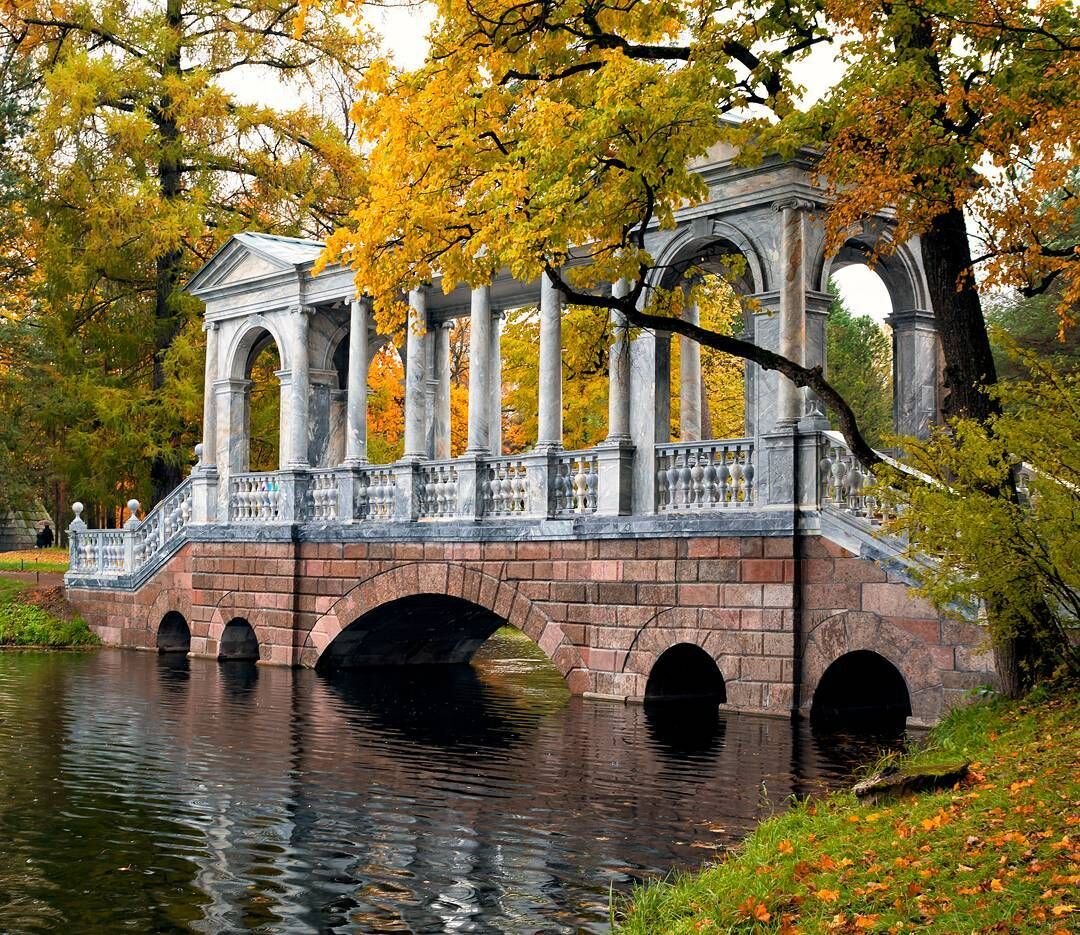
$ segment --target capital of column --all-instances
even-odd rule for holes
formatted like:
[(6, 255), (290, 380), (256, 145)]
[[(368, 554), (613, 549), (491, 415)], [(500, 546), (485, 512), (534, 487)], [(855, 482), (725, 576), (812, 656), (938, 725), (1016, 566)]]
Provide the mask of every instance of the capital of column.
[(289, 314), (309, 316), (315, 312), (314, 306), (301, 304), (301, 305), (290, 306), (288, 309)]
[[(252, 382), (250, 379), (242, 378), (221, 378), (213, 381), (212, 385), (215, 393), (228, 392), (245, 392)], [(283, 372), (288, 374), (288, 370)], [(275, 372), (276, 375), (281, 372)]]
[(216, 321), (210, 321), (204, 320), (202, 326), (202, 331), (209, 333), (218, 331), (220, 328), (220, 323)]
[(895, 330), (909, 330), (916, 329), (932, 331), (937, 331), (937, 324), (936, 317), (932, 311), (918, 308), (894, 311), (885, 319), (886, 323)]
[(808, 199), (795, 196), (778, 200), (771, 205), (775, 211), (779, 213), (787, 210), (804, 211), (814, 210), (817, 206), (814, 202)]

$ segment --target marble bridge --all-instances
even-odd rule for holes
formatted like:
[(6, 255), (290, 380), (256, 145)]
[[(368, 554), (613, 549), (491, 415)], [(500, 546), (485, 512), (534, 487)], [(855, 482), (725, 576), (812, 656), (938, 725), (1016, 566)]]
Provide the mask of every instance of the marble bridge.
[[(576, 693), (621, 700), (699, 693), (737, 710), (782, 716), (881, 704), (917, 723), (931, 723), (972, 688), (994, 680), (981, 627), (944, 617), (910, 593), (909, 565), (896, 544), (877, 534), (878, 511), (855, 461), (806, 394), (778, 376), (747, 366), (744, 437), (707, 439), (699, 348), (680, 337), (679, 439), (671, 439), (671, 334), (632, 331), (613, 313), (606, 440), (588, 451), (563, 449), (560, 296), (547, 280), (525, 284), (503, 274), (484, 287), (443, 292), (438, 282), (409, 294), (410, 324), (399, 352), (405, 365), (403, 458), (389, 465), (367, 461), (367, 372), (385, 342), (345, 267), (311, 274), (321, 243), (245, 232), (229, 240), (186, 287), (204, 302), (207, 339), (203, 436), (190, 477), (144, 516), (134, 500), (122, 529), (88, 529), (75, 504), (68, 595), (107, 644), (313, 668), (465, 661), (496, 628), (508, 622), (537, 642)], [(792, 358), (824, 365), (829, 276), (864, 257), (891, 231), (887, 216), (861, 226), (835, 255), (826, 254), (822, 202), (809, 155), (746, 168), (720, 149), (699, 163), (711, 196), (679, 213), (675, 229), (650, 232), (656, 286), (670, 287), (691, 268), (696, 276), (741, 257), (739, 290), (756, 299), (744, 325), (747, 336)], [(917, 243), (901, 244), (875, 267), (892, 300), (895, 426), (900, 433), (923, 434), (939, 413), (939, 350)], [(528, 451), (508, 453), (502, 441), (501, 320), (507, 309), (538, 308), (538, 439)], [(250, 471), (251, 365), (272, 341), (280, 358), (281, 427), (278, 471)], [(468, 436), (463, 455), (451, 458), (450, 327), (469, 317)]]

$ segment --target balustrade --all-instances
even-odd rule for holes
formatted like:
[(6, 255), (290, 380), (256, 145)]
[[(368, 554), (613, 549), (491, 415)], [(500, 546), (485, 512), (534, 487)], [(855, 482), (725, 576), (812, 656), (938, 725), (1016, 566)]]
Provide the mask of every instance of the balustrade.
[(458, 472), (456, 466), (450, 461), (424, 463), (420, 466), (417, 487), (420, 518), (449, 518), (458, 515)]
[(484, 492), (483, 514), (490, 516), (527, 516), (529, 511), (528, 494), (528, 474), (525, 460), (521, 458), (500, 458), (484, 461)]
[(386, 520), (393, 519), (396, 487), (396, 482), (391, 465), (366, 468), (360, 471), (353, 510), (355, 520)]
[(232, 475), (229, 479), (229, 518), (231, 522), (242, 523), (271, 523), (280, 521), (281, 505), (280, 483), (275, 473), (247, 473)]
[(555, 507), (555, 513), (559, 516), (596, 513), (599, 477), (598, 470), (598, 458), (593, 451), (563, 452), (557, 457), (555, 474), (553, 480)]
[[(865, 469), (847, 447), (840, 433), (830, 432), (823, 433), (822, 452), (818, 467), (821, 504), (874, 525), (879, 525), (895, 513), (875, 494), (873, 486), (873, 475)], [(890, 459), (886, 459), (899, 469), (904, 470), (904, 466)]]
[(304, 517), (316, 522), (332, 522), (338, 519), (339, 487), (339, 477), (335, 470), (316, 470), (309, 473), (310, 480), (304, 504)]
[(658, 445), (656, 449), (656, 508), (658, 513), (681, 513), (752, 507), (755, 500), (754, 484), (755, 472), (753, 442), (747, 438), (715, 441)]
[(89, 576), (116, 576), (125, 573), (125, 557), (128, 532), (124, 530), (83, 530), (72, 538), (71, 555), (71, 570)]

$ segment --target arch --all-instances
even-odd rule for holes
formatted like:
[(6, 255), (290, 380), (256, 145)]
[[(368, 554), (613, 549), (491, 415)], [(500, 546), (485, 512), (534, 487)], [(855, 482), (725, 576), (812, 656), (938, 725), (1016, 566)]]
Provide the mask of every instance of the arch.
[(218, 652), (217, 656), (218, 660), (254, 662), (258, 660), (260, 655), (259, 641), (251, 624), (244, 617), (234, 617), (225, 626), (218, 641)]
[(164, 617), (171, 612), (178, 613), (188, 624), (196, 624), (189, 651), (200, 652), (203, 641), (202, 634), (192, 602), (190, 589), (165, 586), (158, 594), (147, 610), (143, 633), (136, 635), (136, 645), (140, 644), (145, 648), (152, 649), (157, 647), (156, 639), (158, 630)]
[(800, 706), (804, 713), (811, 713), (814, 696), (825, 673), (831, 664), (846, 654), (862, 650), (874, 653), (895, 668), (907, 686), (911, 711), (910, 723), (920, 725), (928, 725), (936, 722), (943, 713), (944, 693), (941, 671), (934, 663), (926, 644), (918, 638), (870, 612), (848, 611), (833, 615), (821, 621), (807, 635), (803, 646)]
[(283, 665), (290, 665), (294, 662), (290, 645), (278, 645), (272, 638), (272, 631), (268, 624), (264, 608), (256, 606), (248, 606), (240, 597), (236, 591), (228, 591), (222, 595), (212, 613), (207, 633), (206, 654), (215, 658), (220, 658), (220, 648), (227, 623), (239, 619), (247, 623), (253, 632), (259, 649), (259, 656), (261, 660)]
[(252, 361), (271, 339), (277, 347), (282, 369), (289, 370), (292, 365), (290, 348), (274, 321), (262, 314), (250, 317), (237, 331), (230, 342), (225, 359), (227, 363), (226, 374), (230, 379), (241, 380), (246, 379)]
[(739, 290), (749, 295), (764, 292), (768, 289), (766, 265), (762, 260), (763, 253), (757, 243), (739, 227), (725, 220), (706, 219), (692, 222), (680, 229), (665, 245), (658, 255), (649, 283), (650, 287), (670, 286), (673, 279), (682, 275), (680, 264), (689, 262), (691, 257), (704, 251), (717, 256), (739, 254), (744, 258), (747, 267)]
[[(358, 583), (334, 602), (330, 610), (318, 618), (301, 647), (298, 661), (301, 666), (314, 668), (331, 643), (350, 625), (372, 611), (396, 602), (421, 596), (456, 599), (517, 628), (536, 643), (568, 683), (571, 691), (580, 692), (589, 688), (588, 675), (578, 650), (565, 635), (560, 625), (552, 620), (518, 589), (516, 582), (503, 581), (473, 569), (458, 564), (410, 563), (384, 571)], [(481, 614), (477, 619), (491, 621)]]
[(188, 653), (191, 645), (191, 633), (187, 621), (182, 614), (174, 610), (166, 613), (162, 618), (158, 626), (156, 640), (157, 649), (159, 653)]
[(681, 642), (672, 646), (661, 654), (650, 671), (645, 690), (645, 703), (660, 701), (682, 701), (693, 700), (718, 704), (726, 702), (726, 689), (723, 677), (715, 660), (701, 646), (688, 642)]
[(844, 654), (832, 662), (821, 676), (813, 696), (810, 715), (811, 723), (817, 726), (852, 727), (886, 732), (902, 730), (912, 712), (908, 687), (899, 669), (879, 654), (870, 650), (855, 650)]
[[(909, 243), (897, 245), (876, 260), (873, 270), (883, 282), (889, 294), (893, 312), (930, 308), (928, 293), (920, 262)], [(810, 267), (820, 292), (827, 293), (829, 280), (833, 273), (850, 265), (865, 264), (875, 248), (882, 240), (891, 241), (890, 231), (883, 226), (868, 225), (860, 228), (852, 228), (838, 250), (831, 256), (826, 256), (824, 241)]]

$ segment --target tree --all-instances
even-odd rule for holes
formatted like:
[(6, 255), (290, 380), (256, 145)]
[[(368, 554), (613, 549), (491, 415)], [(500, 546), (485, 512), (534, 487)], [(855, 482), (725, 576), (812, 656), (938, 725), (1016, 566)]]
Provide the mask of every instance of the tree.
[(868, 441), (878, 447), (884, 447), (893, 430), (892, 407), (892, 357), (890, 341), (879, 324), (869, 316), (854, 316), (838, 296), (831, 304), (826, 325), (826, 358), (831, 382), (850, 404)]
[[(370, 70), (354, 112), (370, 154), (368, 183), (348, 226), (331, 237), (329, 254), (355, 266), (359, 285), (375, 296), (384, 326), (402, 327), (400, 290), (442, 276), (444, 285), (483, 283), (499, 268), (527, 281), (546, 271), (571, 303), (615, 308), (634, 326), (675, 331), (809, 386), (833, 412), (854, 454), (867, 465), (879, 463), (845, 398), (820, 374), (746, 341), (663, 315), (659, 300), (641, 308), (653, 262), (644, 245), (649, 225), (672, 226), (676, 208), (703, 197), (704, 186), (690, 162), (721, 141), (739, 147), (746, 161), (815, 145), (822, 149), (821, 172), (836, 193), (829, 220), (834, 243), (853, 225), (888, 210), (896, 215), (895, 243), (918, 235), (942, 340), (950, 414), (989, 422), (998, 404), (986, 388), (996, 377), (973, 271), (980, 260), (991, 283), (1039, 292), (1059, 282), (1068, 301), (1080, 286), (1080, 256), (1067, 231), (1076, 206), (1071, 174), (1077, 162), (1079, 38), (1069, 5), (1008, 0), (989, 6), (978, 0), (831, 1), (775, 5), (722, 1), (649, 5), (583, 0), (553, 4), (491, 0), (441, 0), (425, 65), (401, 74), (384, 62)], [(843, 38), (844, 77), (832, 95), (808, 113), (798, 111), (790, 65), (817, 43)], [(984, 242), (982, 256), (970, 255), (965, 210), (978, 217)], [(623, 278), (630, 284), (625, 297), (607, 297), (595, 287)], [(750, 106), (764, 116), (735, 126), (720, 118)], [(1017, 499), (1006, 473), (987, 493)], [(562, 272), (574, 246), (587, 260)]]
[[(1080, 410), (1080, 371), (1063, 372), (1029, 352), (1015, 354), (1011, 363), (1024, 375), (1002, 382), (990, 391), (1000, 412), (988, 421), (955, 419), (949, 432), (937, 430), (928, 441), (910, 441), (907, 457), (911, 464), (935, 481), (929, 484), (897, 484), (883, 492), (898, 510), (888, 530), (907, 539), (922, 592), (941, 608), (969, 612), (981, 602), (997, 611), (987, 618), (995, 645), (1017, 644), (1021, 682), (1029, 684), (1060, 674), (1080, 674), (1080, 647), (1068, 636), (1080, 623), (1080, 539), (1075, 535), (1080, 507), (1080, 442), (1075, 431)], [(999, 476), (1013, 471), (1021, 475), (1023, 495), (1018, 501), (992, 493)]]
[[(300, 5), (292, 0), (163, 0), (159, 4), (70, 0), (1, 0), (0, 21), (14, 34), (20, 55), (39, 73), (44, 91), (28, 137), (35, 169), (36, 199), (26, 208), (41, 281), (40, 325), (55, 353), (54, 366), (70, 393), (64, 413), (87, 433), (87, 446), (76, 443), (106, 484), (128, 479), (140, 493), (159, 497), (175, 484), (195, 438), (192, 424), (169, 403), (179, 390), (167, 387), (170, 348), (181, 331), (194, 325), (194, 308), (178, 292), (179, 285), (232, 231), (253, 226), (288, 233), (319, 233), (331, 228), (355, 196), (359, 164), (342, 117), (302, 104), (286, 111), (246, 103), (235, 89), (246, 81), (307, 82), (314, 92), (355, 81), (366, 64), (367, 47), (350, 21), (333, 13), (309, 13), (302, 38), (291, 33)], [(101, 454), (107, 446), (123, 452), (121, 475), (105, 475)], [(137, 465), (151, 463), (149, 488)], [(183, 379), (196, 379), (202, 365)]]

